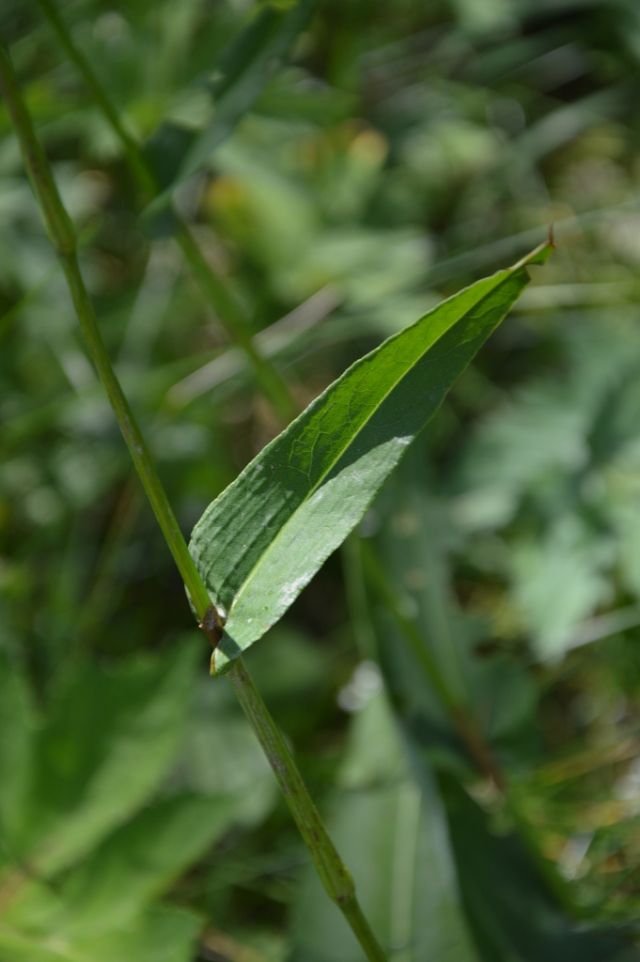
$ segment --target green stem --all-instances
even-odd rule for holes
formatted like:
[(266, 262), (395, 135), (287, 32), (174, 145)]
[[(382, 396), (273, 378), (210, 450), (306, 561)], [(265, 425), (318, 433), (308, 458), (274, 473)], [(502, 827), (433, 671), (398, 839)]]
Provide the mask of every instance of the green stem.
[(223, 323), (228, 334), (245, 355), (254, 372), (257, 381), (264, 395), (271, 404), (279, 419), (286, 423), (298, 413), (297, 406), (286, 383), (274, 365), (257, 348), (247, 326), (240, 307), (221, 279), (211, 268), (188, 226), (174, 211), (173, 215), (177, 226), (176, 240), (201, 289), (212, 305)]
[[(275, 367), (254, 344), (246, 317), (241, 306), (224, 281), (218, 276), (204, 256), (189, 227), (173, 207), (172, 216), (176, 229), (176, 240), (202, 292), (215, 311), (230, 338), (243, 351), (261, 389), (280, 420), (287, 422), (297, 413), (297, 407), (286, 382)], [(126, 129), (109, 97), (88, 60), (74, 42), (66, 25), (57, 10), (53, 0), (38, 0), (41, 10), (58, 37), (69, 58), (75, 65), (122, 146), (129, 165), (146, 199), (151, 200), (158, 192), (158, 186), (153, 172), (133, 135)]]
[(29, 177), (42, 209), (50, 239), (60, 259), (89, 354), (105, 389), (136, 469), (166, 541), (198, 613), (201, 618), (210, 605), (210, 599), (188, 550), (139, 428), (113, 369), (79, 268), (75, 230), (58, 194), (47, 160), (35, 135), (30, 117), (23, 102), (9, 57), (4, 49), (0, 49), (0, 85), (19, 140)]
[(270, 715), (265, 712), (262, 699), (240, 658), (235, 661), (228, 674), (241, 706), (252, 724), (265, 754), (269, 760), (298, 829), (310, 852), (318, 875), (328, 895), (337, 905), (349, 923), (368, 959), (383, 962), (386, 958), (361, 910), (356, 894), (353, 879), (341, 859), (325, 827), (285, 741)]
[[(34, 131), (31, 119), (23, 101), (12, 65), (4, 46), (0, 43), (0, 87), (20, 143), (26, 168), (41, 206), (51, 240), (60, 257), (75, 308), (90, 354), (106, 391), (134, 464), (158, 522), (191, 597), (192, 603), (205, 630), (212, 629), (209, 616), (214, 609), (203, 581), (192, 559), (140, 431), (112, 366), (98, 326), (95, 311), (84, 284), (77, 259), (75, 230), (61, 200), (46, 158)], [(370, 962), (384, 962), (385, 957), (361, 911), (355, 892), (354, 884), (331, 840), (288, 748), (242, 661), (238, 657), (228, 673), (238, 699), (266, 754), (327, 892), (340, 909)]]
[(154, 513), (199, 617), (202, 619), (210, 604), (210, 599), (190, 554), (178, 523), (159, 478), (149, 451), (112, 366), (97, 323), (95, 312), (82, 278), (75, 250), (62, 250), (58, 251), (79, 322), (91, 357), (107, 394), (137, 472)]
[(78, 68), (83, 75), (84, 80), (123, 147), (130, 165), (138, 182), (150, 199), (157, 193), (154, 179), (141, 156), (135, 139), (122, 123), (116, 110), (100, 83), (90, 63), (75, 45), (65, 24), (52, 0), (38, 0), (42, 12), (57, 34), (61, 44), (70, 59)]

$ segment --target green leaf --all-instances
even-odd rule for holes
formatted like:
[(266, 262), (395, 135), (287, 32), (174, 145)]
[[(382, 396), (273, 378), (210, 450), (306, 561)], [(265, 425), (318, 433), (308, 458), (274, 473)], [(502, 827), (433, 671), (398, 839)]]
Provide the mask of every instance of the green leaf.
[[(405, 736), (401, 741), (384, 698), (376, 695), (354, 719), (330, 829), (352, 871), (365, 914), (371, 919), (384, 947), (404, 962), (549, 962), (638, 962), (640, 955), (623, 927), (577, 924), (548, 880), (543, 866), (514, 831), (494, 830), (489, 817), (452, 775), (434, 773), (424, 749), (402, 718)], [(323, 898), (318, 880), (310, 869), (303, 879), (294, 908), (292, 962), (354, 962), (362, 958), (351, 934), (334, 907)]]
[(3, 962), (121, 962), (126, 959), (142, 962), (190, 962), (193, 958), (194, 943), (202, 926), (201, 920), (193, 913), (169, 906), (155, 907), (133, 921), (106, 935), (90, 936), (79, 940), (66, 938), (62, 932), (44, 939), (37, 936), (18, 932), (0, 919), (0, 957)]
[(12, 712), (11, 723), (0, 729), (0, 760), (12, 766), (17, 779), (2, 779), (4, 862), (0, 883), (5, 895), (0, 925), (0, 957), (8, 962), (114, 962), (123, 958), (154, 962), (188, 962), (201, 922), (195, 915), (151, 903), (231, 825), (237, 823), (235, 800), (228, 795), (201, 797), (182, 795), (158, 801), (138, 811), (173, 762), (184, 727), (195, 678), (197, 645), (184, 645), (159, 657), (136, 657), (109, 669), (83, 663), (60, 685), (38, 732), (32, 719), (33, 712), (17, 674), (0, 667), (1, 707)]
[(623, 930), (608, 926), (579, 926), (564, 910), (545, 877), (542, 865), (535, 861), (518, 834), (493, 831), (487, 816), (453, 778), (442, 776), (441, 787), (449, 824), (452, 848), (457, 865), (462, 899), (483, 962), (568, 962), (573, 959), (583, 962), (639, 962), (640, 952)]
[(514, 600), (525, 625), (531, 634), (532, 647), (540, 659), (551, 659), (563, 656), (580, 628), (581, 623), (601, 605), (611, 601), (611, 586), (606, 576), (606, 569), (612, 554), (611, 544), (599, 529), (594, 531), (588, 521), (565, 510), (564, 516), (556, 520), (552, 530), (543, 538), (524, 540), (515, 546), (512, 553), (512, 575)]
[(53, 933), (64, 933), (64, 937), (72, 941), (112, 934), (133, 923), (155, 897), (159, 895), (227, 829), (236, 821), (232, 799), (226, 797), (206, 798), (180, 796), (159, 802), (145, 809), (110, 835), (85, 859), (52, 887), (37, 883), (30, 885), (11, 902), (4, 915), (5, 920), (18, 931), (40, 936), (43, 940)]
[(583, 469), (588, 459), (587, 434), (587, 414), (564, 383), (559, 383), (556, 376), (553, 382), (540, 381), (527, 385), (479, 424), (466, 442), (453, 482), (460, 491), (458, 508), (468, 528), (479, 529), (505, 524), (512, 519), (523, 496), (534, 487), (541, 487), (550, 476)]
[(390, 694), (413, 725), (428, 733), (431, 756), (459, 768), (470, 761), (450, 706), (464, 707), (475, 729), (483, 732), (500, 761), (510, 761), (517, 744), (516, 758), (522, 765), (536, 742), (534, 715), (537, 692), (525, 668), (507, 653), (478, 654), (477, 647), (488, 638), (486, 621), (461, 609), (456, 597), (450, 552), (458, 546), (447, 500), (436, 493), (429, 460), (422, 444), (416, 444), (375, 505), (381, 520), (374, 542), (376, 554), (366, 541), (360, 547), (369, 577), (366, 609), (377, 640), (377, 654)]
[[(161, 126), (154, 134), (145, 147), (145, 152), (165, 198), (167, 192), (200, 169), (207, 163), (216, 147), (229, 136), (241, 118), (248, 112), (310, 18), (316, 0), (299, 0), (278, 10), (275, 6), (265, 6), (226, 50), (216, 71), (217, 75), (209, 89), (215, 106), (212, 120), (200, 131), (194, 131), (170, 122)], [(154, 211), (161, 201), (152, 204)]]
[(74, 952), (72, 959), (77, 962), (79, 952), (89, 962), (122, 962), (125, 958), (138, 962), (191, 962), (195, 955), (195, 944), (203, 922), (195, 913), (170, 905), (165, 905), (152, 908), (129, 925), (100, 939), (92, 937), (78, 944), (78, 953)]
[(251, 825), (262, 820), (272, 807), (276, 798), (276, 787), (270, 767), (228, 686), (212, 685), (205, 676), (195, 684), (195, 703), (190, 715), (184, 740), (180, 747), (178, 766), (174, 776), (184, 790), (215, 799), (224, 794), (234, 797), (234, 820), (236, 824)]
[[(459, 900), (454, 862), (448, 844), (446, 819), (435, 782), (421, 786), (412, 779), (405, 753), (384, 698), (379, 693), (354, 718), (330, 828), (340, 850), (352, 870), (363, 907), (383, 945), (391, 949), (390, 955), (406, 962), (479, 962)], [(332, 904), (323, 897), (318, 879), (308, 870), (294, 906), (293, 928), (294, 948), (291, 962), (360, 962), (362, 955), (352, 934)]]
[[(174, 758), (190, 703), (197, 658), (196, 646), (183, 646), (179, 651), (163, 654), (162, 658), (136, 658), (109, 670), (86, 663), (60, 688), (34, 747), (33, 776), (11, 839), (14, 855), (42, 874), (57, 871), (77, 859), (141, 806), (158, 784)], [(6, 729), (0, 732), (0, 744), (8, 737)]]
[(228, 615), (225, 634), (216, 653), (216, 670), (256, 641), (280, 618), (326, 559), (361, 519), (371, 500), (416, 435), (435, 412), (449, 388), (503, 318), (529, 279), (526, 265), (543, 262), (552, 249), (545, 243), (517, 264), (472, 285), (440, 304), (418, 321), (355, 363), (249, 464), (238, 478), (210, 505), (194, 529), (190, 547), (216, 606)]

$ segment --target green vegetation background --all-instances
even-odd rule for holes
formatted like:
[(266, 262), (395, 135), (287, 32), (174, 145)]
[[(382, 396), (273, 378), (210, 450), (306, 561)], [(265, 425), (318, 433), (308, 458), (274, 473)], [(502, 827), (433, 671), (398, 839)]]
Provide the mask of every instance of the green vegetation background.
[[(265, 697), (292, 741), (311, 788), (346, 849), (373, 921), (398, 960), (636, 959), (626, 922), (638, 917), (640, 840), (640, 321), (638, 315), (640, 7), (632, 0), (319, 2), (280, 65), (267, 44), (266, 70), (248, 70), (265, 35), (242, 33), (276, 4), (73, 0), (56, 6), (131, 131), (143, 143), (155, 135), (154, 164), (168, 178), (186, 135), (211, 121), (211, 84), (219, 95), (212, 148), (177, 188), (175, 200), (214, 268), (228, 280), (263, 352), (273, 357), (301, 408), (359, 355), (467, 282), (515, 260), (554, 227), (559, 249), (448, 400), (345, 550), (335, 556), (248, 660)], [(194, 637), (182, 586), (132, 474), (125, 449), (80, 342), (60, 271), (43, 230), (6, 113), (0, 112), (0, 956), (1, 962), (226, 959), (242, 962), (349, 962), (360, 957), (308, 873), (307, 860), (263, 760), (223, 681), (208, 680), (203, 641)], [(118, 142), (37, 5), (3, 0), (0, 18), (38, 128), (82, 237), (83, 263), (110, 350), (150, 442), (185, 532), (280, 424), (187, 271), (164, 218), (145, 208)], [(451, 730), (450, 720), (403, 653), (403, 618), (425, 638), (451, 685), (459, 685), (510, 787), (507, 810)]]

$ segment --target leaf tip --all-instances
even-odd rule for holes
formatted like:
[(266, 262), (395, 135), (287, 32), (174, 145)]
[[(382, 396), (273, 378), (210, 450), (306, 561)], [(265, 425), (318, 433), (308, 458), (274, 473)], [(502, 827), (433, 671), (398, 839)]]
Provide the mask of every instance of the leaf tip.
[(555, 244), (552, 224), (549, 229), (548, 238), (518, 261), (512, 268), (516, 270), (534, 265), (543, 265), (549, 259), (555, 248)]

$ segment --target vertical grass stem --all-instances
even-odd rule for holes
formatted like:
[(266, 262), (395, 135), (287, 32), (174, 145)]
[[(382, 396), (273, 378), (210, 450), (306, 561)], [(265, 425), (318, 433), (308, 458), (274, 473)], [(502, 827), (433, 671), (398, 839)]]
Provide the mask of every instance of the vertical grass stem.
[[(0, 87), (20, 144), (26, 168), (42, 210), (50, 238), (59, 255), (88, 351), (101, 379), (133, 461), (159, 525), (171, 551), (201, 623), (212, 607), (207, 590), (191, 556), (139, 428), (113, 368), (99, 329), (93, 304), (86, 289), (78, 262), (75, 230), (60, 197), (45, 155), (36, 136), (30, 116), (24, 103), (9, 55), (0, 42)], [(236, 695), (266, 754), (325, 889), (343, 914), (369, 962), (385, 962), (385, 956), (361, 910), (352, 878), (334, 846), (284, 739), (242, 661), (238, 658), (228, 674)]]
[[(204, 255), (189, 226), (180, 216), (176, 210), (172, 208), (172, 217), (176, 231), (176, 241), (204, 297), (213, 306), (218, 318), (231, 340), (243, 352), (260, 388), (280, 421), (287, 423), (297, 412), (296, 403), (286, 382), (268, 358), (264, 357), (253, 341), (247, 319), (241, 306), (227, 284), (217, 273)], [(126, 159), (146, 201), (152, 200), (158, 193), (156, 178), (136, 140), (126, 127), (88, 59), (74, 41), (53, 0), (38, 0), (41, 10), (55, 32), (70, 61), (75, 65), (115, 135), (121, 143)]]

